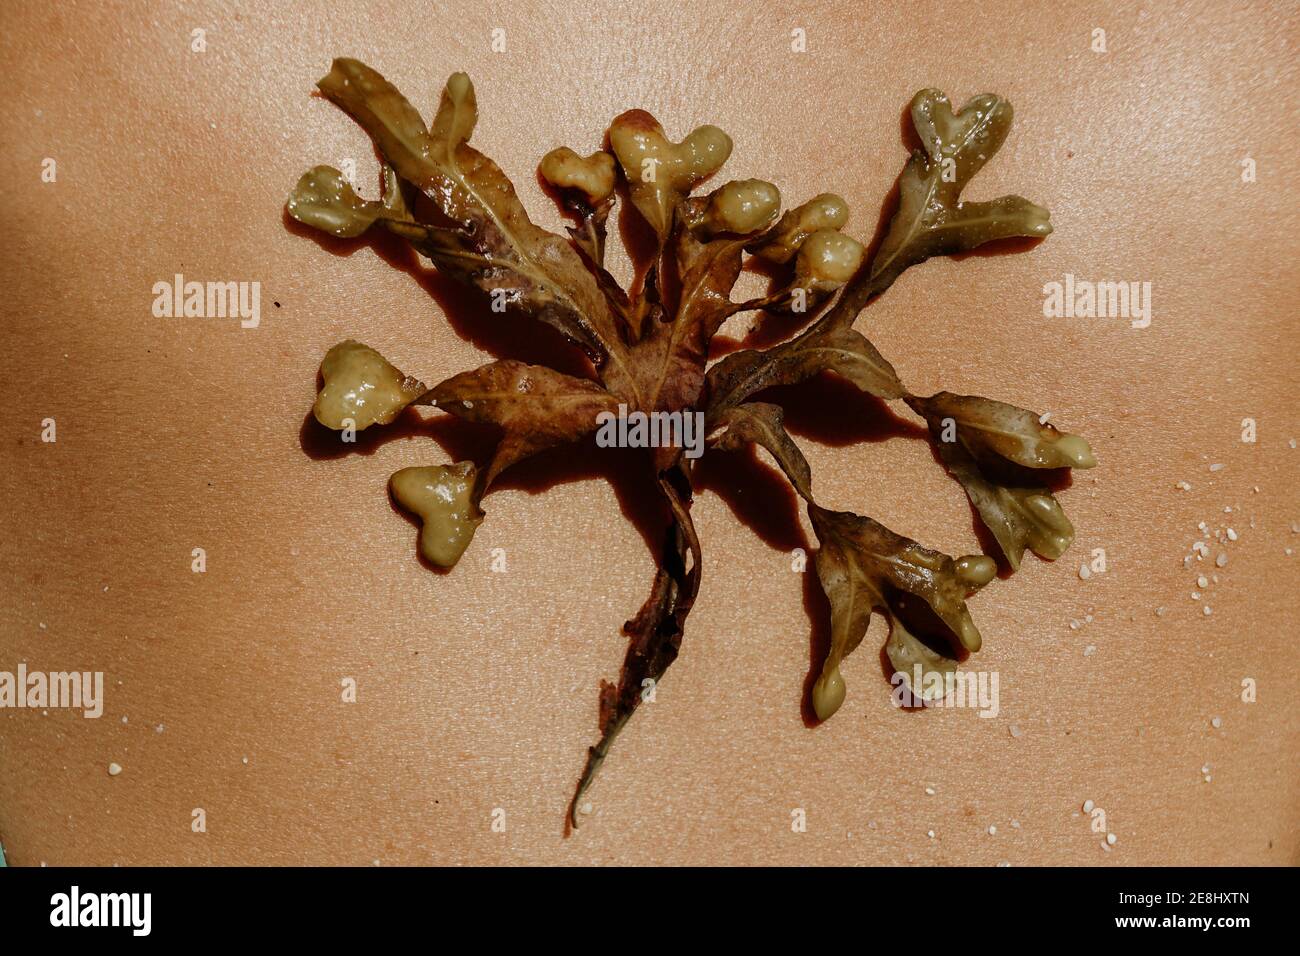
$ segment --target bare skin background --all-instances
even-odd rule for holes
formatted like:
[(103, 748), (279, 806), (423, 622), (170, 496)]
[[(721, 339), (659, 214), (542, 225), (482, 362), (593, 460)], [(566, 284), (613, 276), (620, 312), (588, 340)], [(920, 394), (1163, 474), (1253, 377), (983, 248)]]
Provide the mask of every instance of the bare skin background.
[[(774, 13), (723, 4), (693, 4), (671, 18), (613, 4), (537, 10), (493, 7), (70, 6), (5, 14), (0, 43), (13, 87), (5, 118), (6, 330), (0, 353), (17, 384), (2, 422), (5, 543), (0, 550), (0, 669), (103, 670), (105, 712), (0, 710), (0, 839), (12, 864), (557, 862), (1296, 863), (1300, 668), (1294, 660), (1297, 468), (1294, 153), (1296, 17), (1281, 8), (1195, 3), (1141, 11), (1097, 6), (797, 6)], [(986, 640), (976, 666), (1000, 672), (999, 718), (961, 709), (898, 712), (877, 661), (878, 623), (847, 667), (856, 692), (833, 722), (809, 731), (796, 705), (810, 668), (808, 592), (789, 555), (805, 542), (793, 500), (758, 466), (719, 476), (693, 509), (707, 551), (703, 587), (675, 667), (606, 765), (587, 825), (564, 842), (559, 819), (593, 728), (595, 685), (615, 675), (625, 647), (616, 630), (643, 600), (653, 561), (598, 467), (562, 458), (504, 483), (471, 550), (451, 575), (432, 574), (413, 557), (414, 528), (389, 503), (383, 482), (396, 468), (453, 459), (419, 428), (330, 460), (301, 436), (321, 354), (352, 334), (431, 380), (521, 347), (458, 305), (447, 284), (389, 267), (369, 244), (323, 246), (283, 222), (283, 200), (303, 167), (355, 158), (362, 191), (375, 196), (375, 163), (365, 134), (309, 91), (335, 55), (359, 56), (383, 71), (428, 115), (450, 71), (473, 75), (483, 116), (474, 141), (504, 165), (541, 223), (560, 225), (530, 171), (553, 145), (593, 149), (613, 116), (634, 105), (655, 111), (676, 138), (701, 122), (722, 125), (737, 143), (726, 176), (770, 178), (795, 198), (837, 190), (855, 210), (848, 231), (866, 241), (902, 162), (901, 109), (918, 87), (937, 86), (957, 101), (994, 89), (1017, 106), (1015, 133), (970, 189), (974, 200), (1020, 190), (1052, 210), (1055, 235), (1027, 253), (934, 261), (908, 275), (858, 321), (917, 391), (953, 384), (1046, 411), (1090, 439), (1104, 466), (1077, 476), (1064, 497), (1079, 538), (1055, 565), (1036, 560), (972, 602)], [(921, 440), (870, 426), (865, 402), (844, 412), (852, 424), (801, 440), (825, 497), (954, 554), (978, 550), (970, 508)], [(261, 321), (155, 317), (153, 286), (184, 278), (261, 283)], [(1066, 278), (1151, 283), (1151, 322), (1043, 315), (1044, 286)], [(1183, 563), (1203, 521), (1240, 535), (1208, 590)], [(1104, 808), (1117, 843), (1106, 852), (1080, 809), (1086, 799)], [(1081, 580), (1078, 565), (1104, 547), (1108, 570)], [(505, 548), (508, 571), (490, 571), (492, 548)], [(1241, 442), (1243, 418), (1257, 421), (1258, 442)], [(1255, 704), (1239, 699), (1246, 677), (1259, 682)], [(356, 679), (356, 703), (341, 700), (342, 679)], [(45, 418), (57, 421), (57, 442), (40, 441)]]

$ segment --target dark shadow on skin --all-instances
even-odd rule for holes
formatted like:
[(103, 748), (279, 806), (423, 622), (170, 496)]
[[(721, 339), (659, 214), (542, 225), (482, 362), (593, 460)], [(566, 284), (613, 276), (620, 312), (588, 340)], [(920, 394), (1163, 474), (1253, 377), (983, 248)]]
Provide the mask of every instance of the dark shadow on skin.
[[(998, 567), (997, 575), (999, 579), (1006, 580), (1014, 573), (1001, 548), (996, 538), (984, 523), (975, 507), (967, 496), (966, 500), (971, 511), (972, 529), (977, 541), (980, 551), (984, 554), (994, 558)], [(960, 492), (965, 496), (964, 489)]]
[(697, 492), (711, 491), (719, 496), (737, 519), (774, 550), (788, 553), (799, 547), (809, 552), (810, 544), (799, 522), (800, 500), (791, 488), (784, 474), (761, 459), (753, 445), (733, 452), (710, 449), (696, 464), (693, 471), (693, 483)]
[(370, 456), (380, 447), (391, 442), (433, 437), (445, 448), (451, 445), (467, 450), (456, 456), (456, 460), (489, 458), (494, 440), (491, 432), (450, 416), (442, 416), (432, 419), (425, 418), (420, 411), (408, 407), (391, 424), (372, 426), (355, 434), (355, 442), (343, 441), (343, 433), (326, 428), (316, 420), (310, 409), (305, 414), (299, 433), (300, 446), (309, 457), (317, 461), (334, 460), (353, 455)]
[[(611, 217), (610, 224), (616, 226), (621, 243), (632, 264), (634, 278), (627, 291), (630, 298), (635, 298), (640, 289), (646, 273), (658, 253), (658, 240), (654, 230), (632, 204), (625, 175), (620, 171), (615, 181), (616, 215)], [(613, 154), (607, 130), (601, 141), (601, 149)]]
[[(863, 261), (870, 262), (874, 260), (888, 232), (891, 223), (900, 206), (900, 186), (902, 173), (901, 169), (883, 199), (871, 239), (866, 245), (867, 251)], [(874, 297), (868, 304), (875, 301)]]
[(878, 442), (898, 437), (926, 438), (928, 433), (925, 427), (898, 416), (890, 404), (866, 393), (853, 384), (833, 373), (825, 372), (797, 384), (770, 388), (755, 394), (751, 400), (771, 402), (780, 405), (785, 411), (785, 426), (792, 435), (834, 447), (841, 447), (862, 442)]
[[(599, 448), (593, 435), (586, 440), (546, 450), (502, 472), (483, 501), (484, 512), (490, 512), (495, 491), (520, 490), (536, 495), (562, 484), (591, 480), (605, 480), (613, 490), (623, 516), (635, 527), (656, 555), (669, 523), (669, 513), (659, 490), (645, 449)], [(373, 426), (356, 434), (356, 442), (343, 442), (340, 434), (324, 427), (308, 412), (300, 429), (300, 443), (305, 453), (314, 460), (333, 460), (353, 454), (368, 456), (387, 443), (415, 439), (433, 439), (443, 452), (410, 464), (439, 464), (443, 458), (453, 461), (472, 460), (481, 471), (491, 462), (501, 431), (490, 425), (468, 422), (451, 415), (407, 409), (388, 426)], [(393, 503), (394, 509), (419, 529), (419, 520)], [(432, 570), (443, 570), (423, 561)]]
[[(547, 450), (508, 469), (493, 486), (493, 490), (522, 490), (532, 494), (540, 494), (560, 484), (597, 479), (607, 482), (613, 490), (623, 517), (635, 527), (653, 554), (658, 558), (666, 534), (672, 520), (670, 511), (659, 489), (647, 449), (600, 448), (592, 435), (584, 441)], [(492, 496), (491, 492), (484, 500), (485, 511), (490, 507)]]
[(812, 700), (812, 691), (831, 647), (831, 618), (830, 606), (819, 581), (810, 553), (803, 583), (803, 605), (810, 622), (809, 657), (809, 669), (802, 686), (800, 706), (802, 721), (807, 728), (814, 728), (823, 723), (817, 717)]
[[(500, 313), (492, 312), (490, 297), (482, 291), (440, 274), (434, 267), (423, 265), (418, 255), (405, 240), (378, 226), (354, 240), (337, 238), (295, 221), (286, 211), (283, 215), (285, 226), (293, 234), (309, 238), (332, 255), (347, 258), (363, 248), (369, 248), (388, 265), (409, 275), (429, 294), (445, 316), (448, 323), (461, 338), (499, 359), (510, 359), (548, 366), (564, 373), (584, 378), (594, 378), (592, 366), (580, 350), (571, 344), (554, 328), (514, 309)], [(439, 381), (454, 373), (438, 377), (426, 369), (403, 369), (415, 375)], [(364, 317), (358, 324), (377, 321), (374, 317)], [(364, 328), (358, 330), (357, 337), (364, 340)], [(432, 308), (429, 312), (431, 320), (438, 318)]]
[[(814, 312), (795, 313), (791, 312), (763, 311), (756, 314), (752, 327), (742, 340), (722, 335), (715, 335), (709, 344), (709, 359), (716, 359), (745, 348), (766, 348), (792, 337), (808, 325)], [(788, 284), (794, 273), (794, 263), (779, 264), (752, 255), (742, 266), (742, 272), (761, 276), (768, 280), (762, 296), (773, 295)]]
[(900, 134), (900, 141), (908, 156), (917, 150), (925, 148), (915, 129), (911, 113), (911, 100), (901, 108), (899, 116)]
[(987, 242), (971, 250), (965, 252), (952, 254), (950, 258), (958, 262), (973, 258), (979, 258), (1021, 254), (1032, 250), (1042, 243), (1046, 237), (1031, 236), (1027, 237), (1011, 237)]
[[(780, 469), (771, 467), (752, 446), (740, 452), (709, 451), (695, 466), (694, 477), (697, 490), (716, 492), (740, 522), (750, 528), (768, 546), (787, 554), (801, 547), (809, 559), (804, 575), (804, 606), (810, 622), (809, 658), (810, 667), (803, 686), (800, 715), (808, 728), (819, 724), (810, 695), (830, 646), (830, 609), (811, 562), (814, 546), (808, 539), (798, 519), (801, 501)], [(865, 393), (839, 376), (824, 374), (794, 385), (776, 387), (755, 395), (754, 400), (773, 401), (785, 408), (785, 423), (790, 433), (836, 447), (863, 441), (881, 441), (893, 437), (928, 437), (926, 428), (895, 416), (888, 404)], [(835, 410), (835, 416), (826, 418), (827, 409)]]
[[(487, 521), (492, 521), (493, 493), (506, 490), (521, 490), (531, 494), (541, 494), (561, 484), (591, 480), (604, 480), (613, 490), (622, 515), (639, 532), (649, 549), (662, 541), (672, 517), (657, 489), (652, 471), (647, 467), (641, 450), (597, 448), (593, 440), (547, 450), (504, 471), (482, 502)], [(481, 469), (490, 460), (496, 439), (491, 435), (485, 443), (482, 427), (448, 417), (436, 421), (451, 422), (475, 432), (468, 440), (454, 427), (434, 436), (455, 460), (474, 459)], [(390, 495), (389, 500), (394, 511), (408, 521), (417, 534), (421, 526), (419, 518), (401, 507)], [(429, 562), (416, 552), (421, 565), (437, 574), (450, 571)]]
[(693, 482), (697, 492), (711, 491), (723, 500), (737, 520), (749, 528), (768, 546), (791, 556), (796, 548), (804, 550), (806, 565), (803, 574), (803, 605), (810, 622), (809, 669), (802, 686), (800, 703), (801, 719), (809, 729), (819, 723), (811, 699), (812, 690), (830, 647), (830, 609), (812, 563), (813, 546), (798, 519), (802, 501), (792, 489), (784, 474), (761, 459), (753, 445), (743, 450), (733, 451), (711, 450), (695, 464)]
[(619, 236), (625, 250), (633, 265), (634, 279), (628, 292), (630, 297), (635, 298), (642, 286), (646, 274), (658, 251), (658, 241), (654, 231), (629, 200), (626, 186), (621, 179), (616, 189), (618, 196), (616, 222)]

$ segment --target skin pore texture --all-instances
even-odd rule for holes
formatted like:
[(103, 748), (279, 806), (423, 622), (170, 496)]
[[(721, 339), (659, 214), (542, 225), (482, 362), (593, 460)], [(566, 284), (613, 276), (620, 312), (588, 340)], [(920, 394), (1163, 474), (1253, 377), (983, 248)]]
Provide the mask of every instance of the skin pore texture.
[[(4, 359), (20, 383), (3, 424), (6, 546), (0, 552), (0, 669), (103, 670), (104, 717), (59, 710), (0, 710), (0, 839), (11, 864), (551, 862), (1273, 864), (1297, 863), (1300, 668), (1293, 653), (1297, 486), (1295, 358), (1296, 214), (1285, 172), (1295, 145), (1294, 15), (1198, 2), (1151, 13), (1049, 4), (883, 10), (797, 4), (780, 15), (708, 3), (686, 22), (658, 22), (614, 3), (575, 19), (511, 8), (291, 10), (200, 4), (181, 12), (74, 7), (10, 14), (0, 44), (16, 70), (3, 137), (17, 173), (0, 185), (10, 220)], [(1053, 237), (1014, 253), (935, 259), (910, 271), (856, 321), (919, 396), (953, 387), (1046, 412), (1088, 438), (1104, 467), (1077, 473), (1063, 497), (1078, 537), (1056, 563), (1034, 558), (972, 599), (986, 643), (974, 666), (1000, 674), (1000, 711), (894, 709), (883, 670), (880, 622), (841, 668), (853, 688), (834, 719), (810, 730), (796, 705), (820, 671), (828, 610), (791, 556), (814, 547), (808, 521), (764, 457), (734, 456), (697, 496), (692, 514), (709, 547), (682, 654), (605, 765), (581, 833), (565, 842), (557, 813), (592, 734), (594, 687), (616, 675), (626, 646), (617, 629), (643, 601), (655, 560), (632, 520), (641, 489), (606, 483), (596, 449), (562, 449), (500, 478), (485, 521), (454, 571), (438, 574), (412, 552), (421, 523), (393, 506), (384, 481), (409, 469), (408, 508), (443, 521), (432, 501), (462, 496), (473, 477), (425, 470), (458, 459), (475, 438), (426, 409), (410, 410), (345, 453), (307, 418), (322, 354), (354, 335), (427, 383), (498, 358), (532, 360), (556, 341), (483, 319), (451, 283), (407, 262), (401, 242), (320, 238), (282, 216), (285, 195), (310, 164), (354, 161), (360, 197), (381, 195), (367, 136), (310, 90), (336, 55), (358, 56), (384, 72), (428, 119), (450, 73), (471, 73), (484, 117), (473, 141), (501, 164), (542, 226), (562, 229), (533, 174), (539, 159), (563, 142), (587, 157), (611, 119), (685, 178), (697, 176), (734, 144), (724, 178), (770, 180), (794, 203), (831, 189), (853, 210), (848, 232), (869, 246), (908, 147), (902, 108), (920, 87), (943, 89), (957, 102), (993, 89), (1017, 105), (1015, 132), (970, 188), (973, 202), (1019, 191), (1052, 210)], [(958, 556), (986, 550), (961, 487), (938, 468), (925, 436), (927, 408), (885, 410), (852, 390), (817, 384), (821, 398), (786, 410), (826, 506), (868, 513), (890, 528)], [(151, 288), (179, 273), (187, 280), (261, 282), (261, 319), (154, 317)], [(1074, 279), (1153, 283), (1152, 321), (1044, 316), (1044, 285)], [(1099, 804), (1118, 842), (1105, 851), (1080, 806)], [(574, 185), (602, 197), (604, 170), (567, 163)], [(854, 251), (830, 246), (803, 274), (839, 267)], [(761, 215), (759, 195), (714, 215)], [(614, 241), (607, 265), (623, 281), (631, 269)], [(762, 277), (745, 276), (735, 299), (764, 293)], [(443, 523), (425, 558), (464, 529)], [(844, 413), (832, 428), (817, 410), (833, 399)], [(808, 235), (843, 227), (829, 209)], [(807, 53), (790, 52), (793, 28), (807, 30)], [(1106, 29), (1108, 53), (1089, 49), (1096, 27)], [(206, 52), (190, 52), (194, 28), (206, 28)], [(40, 181), (44, 158), (58, 161), (56, 182)], [(40, 441), (45, 418), (57, 421), (57, 443)], [(1103, 548), (1106, 571), (1079, 574)], [(383, 389), (364, 408), (384, 415)]]

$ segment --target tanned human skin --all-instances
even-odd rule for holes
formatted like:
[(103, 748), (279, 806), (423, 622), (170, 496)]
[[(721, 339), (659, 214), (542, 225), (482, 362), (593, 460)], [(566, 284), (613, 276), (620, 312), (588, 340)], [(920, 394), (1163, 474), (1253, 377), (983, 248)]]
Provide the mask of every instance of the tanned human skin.
[[(1271, 8), (1192, 3), (1162, 12), (1023, 6), (873, 11), (819, 6), (770, 12), (704, 4), (688, 23), (653, 22), (615, 4), (564, 20), (529, 10), (277, 11), (215, 5), (154, 13), (75, 6), (10, 15), (0, 42), (13, 69), (4, 140), (15, 171), (0, 185), (9, 215), (5, 361), (16, 383), (3, 424), (6, 545), (0, 551), (2, 668), (104, 670), (105, 714), (0, 710), (0, 837), (10, 864), (555, 862), (1259, 864), (1297, 862), (1298, 667), (1291, 652), (1296, 535), (1295, 220), (1286, 171), (1295, 142), (1294, 16)], [(840, 231), (876, 254), (885, 241), (901, 162), (918, 145), (905, 107), (919, 88), (944, 90), (955, 106), (988, 89), (1016, 104), (1014, 131), (970, 187), (974, 201), (1018, 193), (1051, 210), (1051, 238), (910, 268), (853, 322), (916, 396), (988, 395), (1086, 436), (1101, 465), (1055, 490), (1076, 531), (1072, 547), (1052, 564), (1030, 554), (971, 599), (984, 646), (965, 666), (1000, 674), (1000, 713), (894, 707), (880, 620), (839, 668), (852, 691), (824, 724), (806, 709), (831, 643), (831, 613), (815, 577), (816, 530), (766, 451), (707, 452), (690, 512), (704, 546), (701, 588), (676, 662), (609, 754), (581, 829), (565, 841), (562, 814), (597, 719), (594, 689), (624, 663), (623, 623), (643, 604), (661, 546), (643, 503), (656, 493), (624, 454), (581, 444), (505, 470), (483, 505), (489, 514), (450, 573), (416, 556), (419, 527), (389, 495), (387, 478), (408, 468), (489, 458), (494, 442), (424, 406), (360, 435), (347, 451), (311, 414), (322, 356), (351, 337), (430, 385), (493, 361), (531, 362), (575, 374), (562, 338), (515, 320), (483, 322), (480, 302), (412, 256), (400, 237), (323, 238), (283, 213), (285, 196), (306, 167), (355, 161), (358, 194), (380, 197), (380, 168), (366, 134), (310, 90), (339, 54), (370, 62), (430, 120), (442, 82), (459, 70), (472, 75), (483, 119), (472, 142), (506, 169), (535, 220), (554, 233), (568, 226), (532, 170), (557, 145), (589, 159), (611, 119), (633, 108), (654, 114), (675, 140), (706, 123), (724, 128), (736, 148), (704, 195), (732, 180), (772, 182), (791, 208), (830, 192), (852, 211)], [(776, 394), (826, 510), (857, 513), (950, 555), (1001, 555), (931, 436), (933, 407), (882, 402), (821, 378)], [(1044, 315), (1045, 286), (1066, 278), (1152, 283), (1152, 322)], [(261, 319), (155, 317), (153, 287), (184, 279), (261, 282)], [(634, 257), (654, 248), (640, 217), (621, 201), (607, 223), (606, 268), (626, 286)], [(717, 360), (783, 342), (782, 325), (741, 315), (720, 329)], [(769, 294), (770, 276), (759, 269), (741, 274), (735, 301)], [(1101, 805), (1117, 841), (1105, 851), (1081, 805)]]

